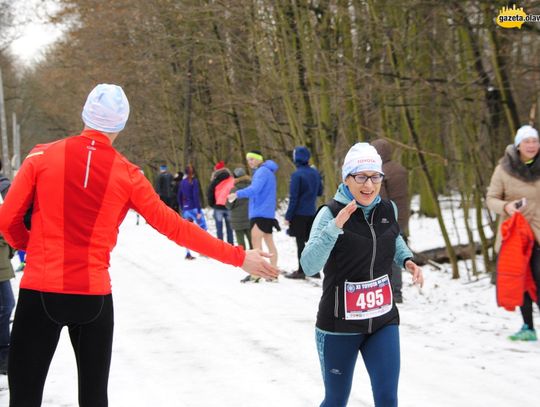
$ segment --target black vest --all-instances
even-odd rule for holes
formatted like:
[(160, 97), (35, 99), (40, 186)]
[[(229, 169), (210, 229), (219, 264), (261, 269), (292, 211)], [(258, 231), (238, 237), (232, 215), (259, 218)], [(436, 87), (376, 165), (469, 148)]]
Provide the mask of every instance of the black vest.
[[(344, 293), (344, 281), (355, 282), (369, 281), (387, 274), (391, 278), (393, 261), (395, 253), (396, 240), (400, 232), (392, 202), (383, 199), (372, 211), (368, 220), (364, 216), (363, 211), (359, 208), (353, 213), (343, 228), (344, 233), (339, 236), (324, 267), (323, 293), (319, 305), (316, 326), (320, 329), (331, 332), (358, 333), (371, 333), (388, 324), (399, 324), (399, 316), (395, 303), (389, 312), (378, 317), (364, 320), (345, 320)], [(326, 205), (335, 217), (345, 205), (331, 199)]]

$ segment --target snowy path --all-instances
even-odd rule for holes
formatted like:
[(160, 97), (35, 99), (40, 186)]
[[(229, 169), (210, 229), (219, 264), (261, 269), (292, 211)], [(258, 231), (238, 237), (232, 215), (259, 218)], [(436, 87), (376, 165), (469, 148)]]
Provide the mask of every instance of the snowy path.
[[(306, 407), (317, 406), (324, 396), (315, 346), (313, 327), (320, 289), (306, 282), (281, 279), (280, 283), (239, 284), (244, 272), (208, 259), (183, 260), (184, 251), (145, 225), (137, 226), (131, 213), (122, 227), (118, 245), (113, 254), (111, 270), (115, 305), (115, 337), (109, 389), (110, 405), (114, 407), (150, 407), (275, 406)], [(402, 365), (400, 387), (400, 407), (488, 406), (495, 407), (534, 405), (540, 397), (540, 343), (511, 343), (505, 337), (520, 326), (520, 315), (495, 308), (493, 288), (485, 278), (472, 284), (450, 280), (449, 275), (425, 268), (427, 284), (422, 292), (407, 285), (404, 295), (406, 302), (400, 308), (401, 317)], [(43, 407), (76, 406), (76, 368), (65, 329), (46, 384)], [(367, 374), (359, 360), (349, 406), (372, 406), (371, 393)], [(277, 236), (281, 267), (291, 270), (295, 264), (295, 245), (282, 231)], [(7, 405), (8, 391), (0, 391), (0, 406)]]

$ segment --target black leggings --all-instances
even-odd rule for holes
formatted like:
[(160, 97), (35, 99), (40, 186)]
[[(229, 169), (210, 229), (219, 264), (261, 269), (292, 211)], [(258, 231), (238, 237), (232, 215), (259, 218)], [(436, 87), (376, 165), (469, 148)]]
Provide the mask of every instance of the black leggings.
[[(536, 286), (537, 304), (540, 309), (540, 247), (536, 242), (532, 252), (530, 263), (533, 279), (535, 282)], [(524, 295), (524, 300), (523, 304), (520, 308), (524, 323), (527, 324), (530, 329), (534, 329), (533, 320), (533, 303), (532, 299), (527, 292)]]
[(107, 389), (111, 356), (114, 319), (112, 295), (80, 295), (48, 293), (25, 289), (20, 289), (12, 331), (9, 357), (8, 374), (11, 407), (37, 407), (41, 405), (44, 385), (50, 364), (58, 343), (62, 327), (67, 326), (77, 362), (78, 376), (79, 406), (88, 407), (103, 407), (108, 405)]

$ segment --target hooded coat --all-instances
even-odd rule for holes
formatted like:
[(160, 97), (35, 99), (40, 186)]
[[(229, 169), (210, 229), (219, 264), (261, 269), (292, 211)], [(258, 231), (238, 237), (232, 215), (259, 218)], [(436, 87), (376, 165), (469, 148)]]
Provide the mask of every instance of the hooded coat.
[(275, 173), (279, 169), (278, 164), (271, 160), (267, 160), (260, 165), (254, 172), (251, 185), (236, 192), (238, 198), (249, 198), (249, 204), (248, 209), (249, 215), (249, 219), (260, 217), (262, 218), (275, 219), (275, 213), (277, 201), (277, 185)]
[[(540, 161), (537, 156), (533, 163), (528, 165), (521, 161), (517, 148), (513, 144), (506, 147), (504, 155), (495, 169), (488, 188), (486, 198), (486, 202), (489, 209), (501, 216), (501, 224), (509, 217), (503, 208), (507, 203), (525, 197), (527, 201), (526, 205), (520, 209), (521, 214), (523, 215), (529, 224), (534, 234), (536, 242), (540, 243)], [(499, 251), (501, 244), (501, 230), (499, 226), (495, 246), (496, 251)]]
[(289, 203), (287, 211), (285, 215), (286, 220), (291, 221), (295, 215), (308, 216), (315, 216), (316, 210), (316, 201), (317, 197), (322, 195), (322, 186), (321, 177), (318, 171), (308, 165), (310, 155), (309, 150), (305, 147), (296, 147), (294, 151), (294, 160), (297, 170), (291, 175), (289, 193)]
[(408, 227), (410, 212), (410, 204), (408, 190), (408, 174), (406, 168), (397, 162), (392, 160), (392, 155), (393, 149), (391, 144), (387, 141), (383, 139), (377, 139), (370, 143), (377, 151), (381, 157), (383, 163), (382, 168), (384, 175), (383, 182), (381, 186), (380, 195), (382, 199), (386, 199), (394, 201), (398, 209), (398, 223), (402, 234), (408, 236)]

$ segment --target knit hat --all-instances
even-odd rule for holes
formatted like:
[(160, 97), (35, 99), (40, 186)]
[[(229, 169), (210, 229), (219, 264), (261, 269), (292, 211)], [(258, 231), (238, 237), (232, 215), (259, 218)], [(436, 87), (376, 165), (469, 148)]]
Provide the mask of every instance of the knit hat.
[(235, 178), (238, 178), (243, 176), (246, 175), (244, 168), (239, 167), (234, 169), (233, 174)]
[(225, 164), (224, 161), (220, 161), (216, 163), (214, 167), (214, 171), (215, 171), (225, 168)]
[(125, 94), (120, 86), (109, 84), (99, 84), (92, 90), (88, 96), (82, 112), (82, 119), (86, 126), (99, 131), (110, 133), (117, 133), (124, 129), (130, 112), (129, 103)]
[(363, 171), (373, 171), (378, 172), (384, 175), (382, 171), (382, 160), (376, 149), (368, 143), (362, 142), (364, 143), (358, 143), (352, 146), (345, 157), (342, 169), (342, 178), (345, 182), (346, 177), (351, 174)]
[(534, 138), (538, 139), (539, 137), (538, 133), (536, 129), (529, 125), (525, 125), (521, 127), (520, 127), (517, 132), (514, 141), (514, 146), (517, 148), (522, 141), (527, 138)]

